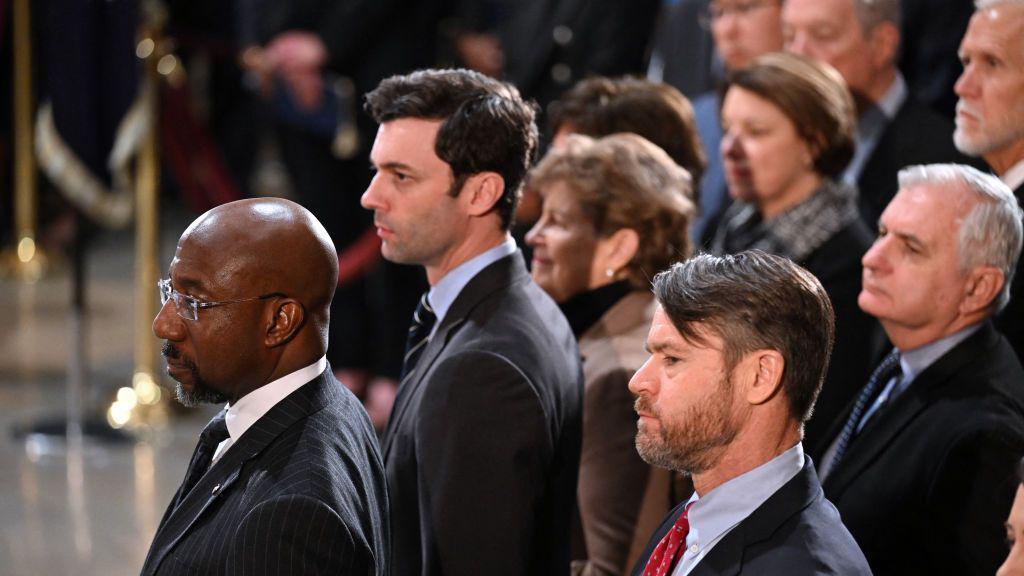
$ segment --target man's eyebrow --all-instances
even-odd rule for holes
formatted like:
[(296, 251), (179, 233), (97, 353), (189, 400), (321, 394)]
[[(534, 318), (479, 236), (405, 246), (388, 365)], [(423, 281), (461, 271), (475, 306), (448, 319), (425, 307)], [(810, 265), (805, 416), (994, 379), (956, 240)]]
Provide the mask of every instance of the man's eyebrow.
[(377, 170), (400, 171), (415, 173), (418, 173), (413, 167), (404, 163), (395, 161), (396, 162), (386, 162), (379, 164), (371, 163), (372, 167)]
[(895, 236), (906, 243), (922, 249), (927, 248), (927, 244), (919, 237), (909, 233), (894, 231), (888, 231)]

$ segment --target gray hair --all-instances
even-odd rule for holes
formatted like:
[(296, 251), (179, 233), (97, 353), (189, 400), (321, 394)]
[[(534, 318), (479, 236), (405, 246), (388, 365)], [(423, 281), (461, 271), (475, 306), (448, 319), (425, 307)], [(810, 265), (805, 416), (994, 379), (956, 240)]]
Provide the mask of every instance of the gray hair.
[(865, 34), (884, 22), (891, 22), (898, 30), (901, 25), (901, 15), (900, 0), (853, 0), (854, 11), (858, 22)]
[(898, 175), (900, 189), (920, 185), (943, 185), (958, 184), (972, 192), (979, 201), (964, 218), (960, 226), (958, 242), (959, 265), (963, 273), (977, 266), (992, 266), (1002, 270), (1005, 282), (999, 295), (993, 303), (993, 313), (997, 313), (1005, 307), (1009, 300), (1016, 263), (1021, 253), (1024, 236), (1024, 213), (1010, 188), (998, 178), (969, 166), (957, 164), (934, 164), (912, 166), (902, 169)]
[(981, 10), (1004, 4), (1009, 4), (1024, 5), (1024, 0), (975, 0), (975, 10)]

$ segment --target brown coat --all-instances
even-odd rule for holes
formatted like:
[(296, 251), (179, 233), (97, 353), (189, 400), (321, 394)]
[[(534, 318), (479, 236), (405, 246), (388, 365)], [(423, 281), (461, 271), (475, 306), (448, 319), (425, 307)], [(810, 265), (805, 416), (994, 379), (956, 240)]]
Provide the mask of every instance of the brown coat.
[(583, 435), (578, 489), (579, 517), (574, 528), (577, 538), (581, 532), (586, 548), (587, 560), (573, 562), (572, 574), (588, 576), (627, 574), (644, 548), (650, 536), (677, 502), (691, 493), (684, 487), (673, 488), (673, 474), (666, 470), (648, 466), (635, 451), (636, 417), (633, 407), (633, 397), (628, 388), (628, 381), (647, 359), (644, 343), (651, 324), (656, 304), (650, 292), (634, 291), (615, 304), (579, 340), (580, 353), (583, 358), (584, 384)]

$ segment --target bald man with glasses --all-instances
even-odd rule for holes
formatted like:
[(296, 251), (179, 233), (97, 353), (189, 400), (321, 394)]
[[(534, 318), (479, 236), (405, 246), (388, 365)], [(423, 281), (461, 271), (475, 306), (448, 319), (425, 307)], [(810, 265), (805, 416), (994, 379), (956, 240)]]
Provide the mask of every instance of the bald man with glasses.
[(162, 305), (153, 325), (155, 335), (165, 341), (162, 351), (181, 404), (228, 403), (204, 429), (183, 481), (164, 514), (141, 572), (145, 575), (322, 573), (387, 574), (390, 555), (386, 484), (374, 430), (358, 401), (334, 378), (325, 358), (330, 305), (339, 273), (336, 252), (328, 233), (312, 214), (295, 203), (279, 199), (249, 199), (222, 205), (202, 215), (183, 233), (170, 266), (170, 277), (158, 283)]

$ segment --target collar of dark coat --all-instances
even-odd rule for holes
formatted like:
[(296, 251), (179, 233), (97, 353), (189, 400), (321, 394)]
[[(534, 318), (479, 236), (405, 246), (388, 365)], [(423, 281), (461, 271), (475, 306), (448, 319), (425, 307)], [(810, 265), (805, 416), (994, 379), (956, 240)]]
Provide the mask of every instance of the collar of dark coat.
[(690, 573), (695, 576), (705, 575), (728, 576), (738, 574), (742, 571), (745, 548), (771, 538), (781, 525), (819, 499), (823, 498), (823, 493), (810, 457), (805, 456), (804, 466), (798, 473), (765, 501), (738, 526), (723, 537), (694, 568)]
[[(861, 472), (892, 444), (893, 439), (898, 435), (939, 396), (949, 394), (949, 386), (962, 387), (970, 386), (970, 381), (956, 376), (972, 372), (964, 369), (999, 343), (1000, 339), (990, 320), (986, 320), (979, 330), (941, 357), (917, 376), (908, 389), (895, 399), (890, 407), (869, 422), (849, 446), (840, 466), (829, 474), (825, 482), (830, 495), (837, 498), (849, 485), (857, 479)], [(826, 437), (829, 443), (837, 436), (853, 408), (851, 403)]]
[(457, 330), (477, 306), (495, 292), (514, 284), (529, 281), (530, 277), (526, 270), (521, 251), (517, 251), (498, 260), (484, 268), (465, 285), (449, 308), (433, 336), (424, 349), (413, 371), (408, 374), (401, 384), (384, 437), (382, 452), (385, 459), (390, 451), (393, 437), (392, 431), (405, 414), (409, 399), (420, 385), (434, 362)]
[(166, 556), (212, 504), (229, 493), (238, 479), (243, 466), (258, 455), (288, 428), (324, 407), (341, 393), (332, 376), (330, 364), (320, 376), (300, 387), (274, 406), (248, 429), (199, 481), (178, 508), (168, 515), (154, 538), (154, 558), (146, 563), (145, 574), (154, 574)]

